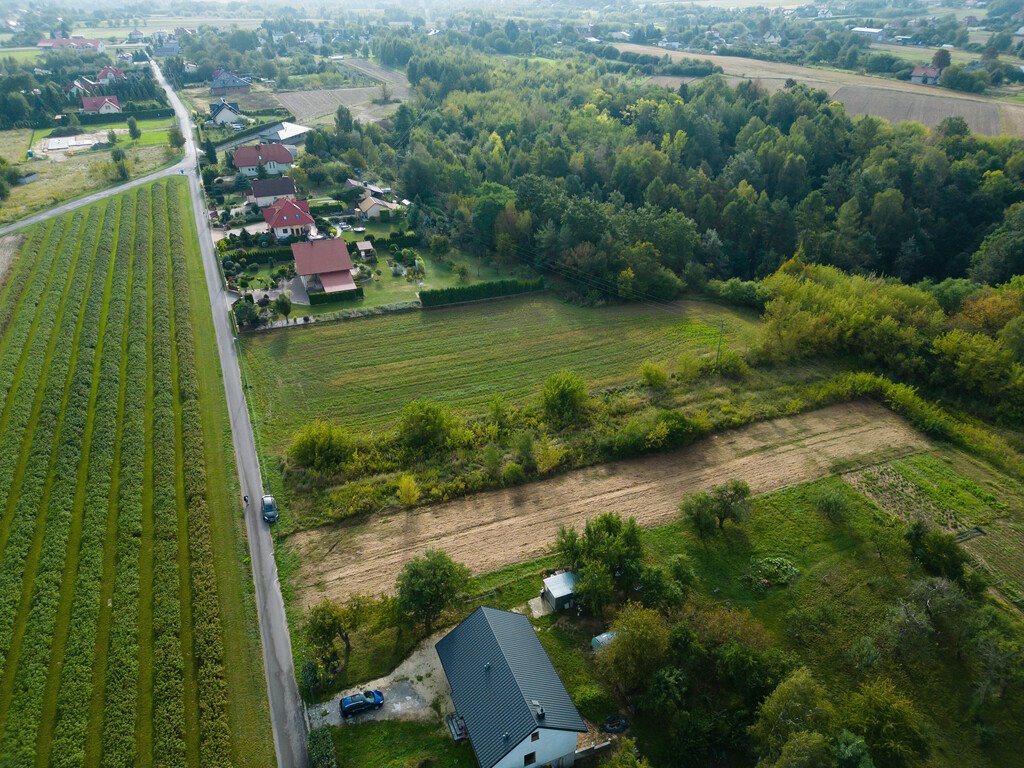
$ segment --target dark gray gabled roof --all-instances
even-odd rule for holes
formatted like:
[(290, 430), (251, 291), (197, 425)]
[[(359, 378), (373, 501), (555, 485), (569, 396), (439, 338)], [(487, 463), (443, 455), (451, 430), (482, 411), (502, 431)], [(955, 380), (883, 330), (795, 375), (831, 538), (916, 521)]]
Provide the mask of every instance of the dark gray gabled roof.
[(464, 721), (480, 767), (491, 768), (513, 748), (538, 728), (584, 732), (587, 728), (542, 646), (528, 618), (521, 614), (481, 606), (435, 645), (451, 689), (456, 711)]
[(276, 195), (296, 194), (296, 190), (293, 180), (286, 176), (272, 177), (265, 179), (256, 179), (251, 182), (251, 192), (254, 197), (262, 197)]

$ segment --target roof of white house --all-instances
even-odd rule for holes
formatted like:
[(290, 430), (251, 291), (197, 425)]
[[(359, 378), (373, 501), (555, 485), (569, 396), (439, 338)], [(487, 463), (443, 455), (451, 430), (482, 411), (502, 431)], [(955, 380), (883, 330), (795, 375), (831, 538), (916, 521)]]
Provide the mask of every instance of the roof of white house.
[(568, 571), (564, 571), (548, 577), (543, 580), (544, 589), (555, 598), (566, 597), (575, 593), (576, 579), (575, 573)]

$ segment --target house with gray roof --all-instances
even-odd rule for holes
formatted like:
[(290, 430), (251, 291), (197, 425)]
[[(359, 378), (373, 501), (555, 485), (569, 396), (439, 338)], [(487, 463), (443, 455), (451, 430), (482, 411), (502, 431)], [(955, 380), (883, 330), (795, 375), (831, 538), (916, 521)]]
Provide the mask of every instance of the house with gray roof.
[(526, 768), (533, 765), (566, 768), (574, 763), (578, 733), (586, 732), (587, 728), (526, 616), (488, 607), (480, 607), (438, 642), (435, 647), (450, 686), (456, 713), (449, 721), (453, 734), (467, 736), (481, 768)]

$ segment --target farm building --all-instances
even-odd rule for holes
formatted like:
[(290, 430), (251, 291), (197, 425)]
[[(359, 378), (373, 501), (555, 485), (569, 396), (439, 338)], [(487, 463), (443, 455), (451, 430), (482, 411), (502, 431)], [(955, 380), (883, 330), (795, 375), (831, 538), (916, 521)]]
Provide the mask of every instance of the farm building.
[(360, 214), (365, 219), (374, 219), (380, 218), (382, 211), (394, 211), (400, 207), (398, 204), (379, 199), (371, 196), (366, 196), (360, 201), (356, 208), (356, 212)]
[(586, 732), (587, 728), (542, 646), (528, 618), (524, 615), (481, 606), (435, 645), (450, 687), (456, 713), (447, 720), (455, 738), (468, 737), (480, 768), (522, 768), (533, 765), (566, 768), (574, 763), (578, 733)]
[(98, 39), (89, 39), (79, 36), (73, 36), (69, 38), (44, 38), (37, 43), (37, 48), (45, 50), (59, 50), (69, 48), (74, 50), (91, 51), (102, 53), (105, 49), (104, 43)]
[(345, 242), (339, 239), (295, 243), (291, 246), (297, 274), (309, 293), (338, 293), (357, 290), (351, 271), (353, 266)]
[(249, 81), (223, 69), (217, 69), (213, 73), (210, 83), (210, 91), (211, 95), (218, 96), (233, 94), (242, 94), (249, 93), (251, 87)]
[(227, 102), (221, 97), (218, 101), (210, 104), (209, 111), (211, 121), (220, 125), (224, 125), (233, 123), (237, 123), (244, 119), (237, 103), (238, 102)]
[(942, 71), (937, 67), (918, 66), (913, 69), (911, 76), (911, 81), (915, 83), (931, 85), (937, 84)]
[(146, 36), (142, 31), (137, 28), (135, 28), (128, 33), (127, 38), (127, 42), (132, 43), (136, 43), (144, 41)]
[(121, 110), (117, 96), (97, 96), (95, 97), (82, 97), (82, 110), (83, 114), (119, 114)]
[(276, 203), (284, 199), (296, 200), (296, 191), (294, 183), (287, 175), (275, 178), (257, 179), (252, 182), (251, 188), (247, 193), (247, 199), (250, 204), (254, 204), (259, 208), (265, 208)]
[(284, 199), (263, 209), (264, 218), (276, 238), (280, 240), (305, 236), (309, 234), (314, 224), (313, 218), (309, 212), (308, 202)]
[(251, 178), (259, 175), (259, 168), (261, 164), (268, 175), (279, 175), (287, 172), (293, 161), (293, 157), (290, 151), (284, 146), (280, 144), (258, 144), (260, 145), (238, 147), (233, 156), (233, 163), (238, 171)]
[(265, 129), (258, 134), (260, 142), (296, 146), (303, 143), (305, 135), (312, 129), (302, 125), (286, 121), (282, 121)]
[(574, 601), (576, 581), (576, 575), (570, 571), (562, 571), (543, 579), (543, 587), (541, 591), (541, 597), (553, 611), (557, 611), (572, 607)]
[(879, 41), (884, 37), (884, 30), (880, 28), (860, 27), (855, 27), (850, 30), (855, 34), (875, 40)]

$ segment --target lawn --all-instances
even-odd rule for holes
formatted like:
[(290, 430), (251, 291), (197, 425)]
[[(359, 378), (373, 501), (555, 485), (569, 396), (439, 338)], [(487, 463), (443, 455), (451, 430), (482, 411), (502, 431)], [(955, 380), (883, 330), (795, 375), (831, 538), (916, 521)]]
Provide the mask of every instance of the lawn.
[(0, 752), (11, 765), (267, 765), (273, 758), (258, 636), (228, 451), (227, 420), (187, 188), (179, 179), (141, 187), (30, 228), (10, 281), (0, 291), (0, 372), (0, 491), (6, 524), (0, 533), (0, 560), (5, 578), (0, 583)]
[(42, 54), (42, 50), (32, 47), (21, 47), (17, 48), (0, 48), (0, 59), (8, 58), (12, 58), (20, 64), (36, 61)]
[[(113, 128), (119, 135), (123, 134), (127, 140), (127, 124), (125, 120), (115, 120), (81, 126), (86, 133), (105, 133)], [(154, 131), (164, 131), (176, 125), (176, 121), (174, 117), (158, 119), (148, 119), (137, 121), (138, 128), (144, 133)], [(42, 131), (36, 136), (35, 141), (49, 136), (55, 128), (48, 131)]]
[[(24, 173), (39, 173), (39, 179), (33, 183), (15, 186), (0, 209), (0, 223), (12, 222), (36, 212), (118, 183), (114, 180), (110, 167), (110, 150), (75, 152), (59, 162), (41, 158), (19, 164), (17, 168)], [(180, 155), (171, 154), (170, 147), (164, 146), (144, 146), (127, 150), (130, 176), (136, 178), (149, 174), (176, 161)]]
[(390, 427), (407, 402), (420, 397), (446, 403), (465, 415), (480, 413), (495, 393), (517, 402), (536, 396), (548, 374), (567, 368), (580, 372), (595, 389), (637, 380), (639, 364), (646, 359), (675, 362), (681, 352), (714, 353), (720, 331), (712, 324), (723, 320), (727, 326), (726, 338), (742, 348), (756, 327), (751, 315), (706, 302), (682, 301), (669, 308), (635, 305), (588, 308), (568, 304), (546, 294), (452, 308), (408, 313), (301, 328), (244, 335), (242, 343), (259, 433), (272, 452), (279, 453), (288, 443), (295, 428), (318, 416), (327, 417), (358, 433)]
[(16, 164), (26, 159), (26, 153), (30, 146), (33, 134), (32, 129), (11, 129), (0, 132), (0, 156), (11, 164)]
[(429, 766), (433, 768), (475, 768), (477, 763), (469, 742), (455, 743), (445, 727), (438, 723), (427, 723), (408, 721), (379, 721), (354, 724), (332, 729), (338, 768), (365, 768), (367, 761), (380, 768), (414, 768), (418, 766)]

